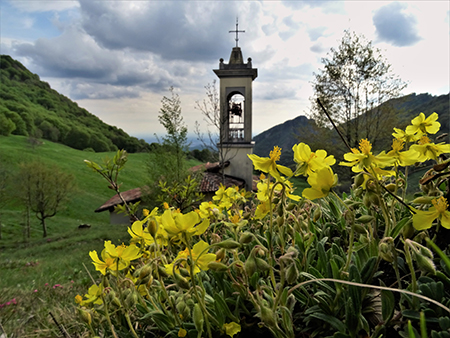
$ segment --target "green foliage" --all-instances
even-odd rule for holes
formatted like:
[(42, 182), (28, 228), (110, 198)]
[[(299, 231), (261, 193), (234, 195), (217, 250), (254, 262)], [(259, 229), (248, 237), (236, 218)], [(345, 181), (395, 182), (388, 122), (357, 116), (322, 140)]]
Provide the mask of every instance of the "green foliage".
[(370, 138), (376, 146), (380, 139), (389, 134), (392, 126), (396, 124), (394, 111), (388, 106), (379, 106), (383, 103), (397, 96), (406, 85), (398, 77), (393, 74), (387, 61), (378, 49), (373, 48), (372, 43), (361, 36), (345, 31), (341, 42), (337, 49), (332, 48), (326, 58), (321, 59), (324, 66), (316, 76), (313, 82), (314, 96), (312, 100), (312, 116), (320, 126), (330, 126), (330, 123), (316, 100), (319, 99), (332, 117), (335, 123), (339, 125), (346, 140), (351, 147), (357, 147), (360, 138)]
[[(16, 128), (9, 132), (18, 135), (41, 135), (44, 139), (65, 144), (77, 149), (92, 148), (97, 152), (112, 151), (119, 149), (126, 149), (129, 153), (149, 151), (149, 145), (144, 141), (130, 136), (120, 129), (106, 124), (99, 119), (64, 96), (51, 89), (48, 83), (42, 82), (36, 74), (32, 74), (19, 62), (6, 55), (0, 55), (0, 119), (2, 120), (0, 133), (4, 136), (11, 127), (11, 122), (15, 123)], [(6, 117), (6, 122), (2, 116)]]
[(16, 129), (16, 125), (14, 123), (11, 119), (6, 117), (4, 114), (0, 114), (0, 135), (7, 136), (8, 136)]

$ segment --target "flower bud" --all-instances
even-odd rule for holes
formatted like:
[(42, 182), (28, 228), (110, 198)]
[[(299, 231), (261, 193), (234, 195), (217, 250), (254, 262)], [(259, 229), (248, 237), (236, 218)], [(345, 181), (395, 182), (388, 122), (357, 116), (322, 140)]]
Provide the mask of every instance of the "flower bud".
[(225, 258), (225, 253), (226, 253), (225, 249), (221, 248), (223, 249), (219, 249), (216, 253), (216, 261), (220, 262), (221, 261)]
[(277, 224), (279, 227), (283, 226), (285, 221), (284, 217), (277, 217)]
[(150, 266), (149, 265), (145, 265), (145, 266), (138, 270), (137, 271), (141, 270), (140, 271), (139, 275), (139, 279), (143, 279), (148, 276), (149, 276), (152, 270)]
[(239, 239), (239, 243), (242, 244), (246, 244), (250, 243), (253, 239), (254, 235), (249, 232), (246, 232), (242, 233)]
[(208, 268), (212, 270), (213, 271), (219, 272), (223, 272), (227, 271), (229, 267), (227, 265), (217, 262), (216, 262), (213, 261), (208, 264)]
[(392, 183), (389, 184), (384, 187), (389, 191), (393, 193), (394, 191), (395, 193), (396, 186), (397, 188), (396, 184)]
[(420, 253), (416, 253), (415, 256), (415, 258), (417, 265), (422, 271), (430, 273), (434, 275), (436, 274), (436, 269), (435, 265), (431, 259), (425, 256)]
[(354, 225), (353, 223), (353, 228), (356, 233), (362, 234), (366, 234), (366, 232), (367, 232), (365, 227), (360, 224), (356, 223)]
[(159, 228), (159, 224), (158, 223), (155, 219), (150, 219), (148, 223), (148, 230), (152, 237), (155, 239)]
[(354, 188), (357, 188), (361, 186), (364, 182), (364, 174), (362, 173), (360, 173), (354, 177)]
[(261, 319), (267, 327), (276, 327), (277, 324), (275, 319), (275, 315), (271, 309), (265, 306), (261, 306), (260, 309), (260, 317)]
[(412, 202), (412, 203), (423, 204), (432, 204), (432, 200), (436, 198), (433, 196), (422, 196), (415, 198)]
[(289, 203), (287, 207), (286, 208), (287, 211), (291, 211), (295, 208), (297, 204), (293, 203)]
[(320, 207), (318, 207), (314, 210), (313, 217), (313, 221), (316, 222), (322, 217), (322, 211)]
[(380, 241), (379, 246), (379, 251), (380, 257), (386, 261), (391, 263), (394, 261), (395, 257), (395, 248), (394, 241), (392, 237), (385, 237)]
[(179, 270), (181, 275), (184, 277), (190, 277), (190, 272), (185, 268), (180, 268)]
[(296, 282), (299, 275), (299, 273), (296, 265), (295, 262), (289, 266), (286, 270), (286, 280), (288, 284), (292, 284)]
[(263, 259), (259, 258), (255, 258), (255, 259), (257, 270), (264, 272), (269, 270), (271, 267), (269, 263), (268, 263)]
[(230, 239), (228, 239), (226, 240), (215, 244), (215, 246), (219, 246), (217, 247), (222, 248), (229, 250), (236, 249), (240, 247), (240, 243)]
[(79, 308), (78, 309), (79, 313), (83, 321), (89, 325), (91, 325), (92, 321), (92, 317), (90, 313), (86, 310)]
[(202, 332), (203, 332), (203, 328), (204, 320), (203, 313), (199, 304), (197, 302), (194, 306), (193, 313), (192, 317), (194, 322), (195, 327), (199, 333)]
[(168, 275), (164, 267), (160, 265), (158, 265), (158, 268), (157, 268), (159, 276), (163, 277), (165, 277), (163, 278), (168, 277)]
[(184, 289), (189, 289), (190, 287), (189, 283), (186, 278), (185, 278), (179, 274), (175, 272), (174, 275), (175, 282), (178, 287)]
[(363, 215), (361, 216), (357, 219), (356, 220), (357, 222), (365, 224), (370, 222), (374, 220), (374, 217), (370, 215)]
[(248, 276), (251, 277), (256, 272), (257, 268), (257, 266), (255, 258), (251, 255), (247, 258), (247, 259), (244, 265), (244, 269)]
[(131, 308), (135, 306), (138, 302), (138, 294), (137, 296), (136, 292), (131, 292), (127, 297), (125, 300), (125, 304), (126, 304), (128, 308)]
[(283, 203), (280, 203), (277, 208), (277, 213), (279, 217), (282, 217), (284, 214), (284, 207)]
[(415, 229), (412, 222), (410, 221), (407, 223), (406, 223), (402, 229), (402, 233), (404, 238), (412, 238), (415, 232)]

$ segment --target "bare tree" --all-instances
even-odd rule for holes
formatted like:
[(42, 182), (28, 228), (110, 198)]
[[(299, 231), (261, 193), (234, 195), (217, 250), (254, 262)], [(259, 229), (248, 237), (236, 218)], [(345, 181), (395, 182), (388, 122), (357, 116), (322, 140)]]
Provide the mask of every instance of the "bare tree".
[[(43, 231), (43, 237), (47, 237), (47, 232), (46, 219), (55, 216), (58, 211), (60, 211), (63, 204), (68, 198), (70, 193), (74, 190), (74, 180), (73, 176), (64, 172), (56, 166), (50, 166), (38, 161), (21, 164), (17, 179), (18, 186), (16, 190), (20, 199), (27, 209), (27, 215), (31, 211), (35, 213), (36, 217), (40, 220)], [(28, 228), (28, 237), (29, 235), (29, 226)]]
[[(206, 98), (201, 101), (196, 101), (195, 109), (199, 110), (203, 114), (203, 119), (207, 125), (206, 135), (200, 131), (200, 123), (196, 120), (195, 129), (195, 134), (197, 135), (197, 139), (202, 142), (203, 146), (208, 149), (214, 154), (214, 158), (223, 166), (226, 161), (230, 160), (230, 148), (224, 147), (225, 135), (221, 135), (221, 131), (228, 121), (228, 116), (221, 116), (220, 107), (220, 97), (216, 86), (217, 82), (213, 79), (213, 83), (209, 83), (205, 86), (206, 94)], [(224, 173), (222, 169), (222, 180), (224, 180)]]

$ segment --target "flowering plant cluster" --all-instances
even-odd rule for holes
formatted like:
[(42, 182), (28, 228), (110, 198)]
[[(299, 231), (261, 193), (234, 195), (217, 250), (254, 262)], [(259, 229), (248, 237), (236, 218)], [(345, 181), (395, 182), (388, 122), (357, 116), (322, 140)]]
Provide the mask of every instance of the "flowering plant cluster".
[[(352, 190), (339, 196), (334, 190), (339, 180), (332, 168), (338, 161), (324, 150), (313, 151), (305, 142), (293, 146), (295, 168), (288, 168), (277, 163), (282, 152), (278, 146), (274, 148), (267, 158), (249, 154), (256, 170), (262, 171), (255, 194), (222, 185), (211, 201), (204, 201), (196, 210), (184, 213), (166, 204), (163, 209), (144, 210), (142, 219), (134, 222), (128, 229), (130, 243), (117, 245), (105, 240), (103, 252), (90, 251), (89, 255), (100, 276), (84, 296), (76, 295), (80, 314), (92, 336), (133, 337), (165, 336), (172, 337), (247, 337), (249, 332), (274, 337), (304, 337), (416, 336), (418, 328), (424, 334), (440, 337), (450, 334), (450, 291), (450, 262), (446, 248), (441, 252), (446, 229), (450, 229), (450, 214), (448, 210), (450, 163), (445, 154), (450, 152), (449, 144), (431, 142), (430, 137), (439, 131), (438, 115), (434, 113), (427, 117), (421, 112), (405, 130), (394, 129), (392, 150), (375, 153), (369, 140), (360, 140), (359, 149), (349, 149), (339, 165), (351, 167), (355, 175)], [(421, 164), (429, 169), (420, 181), (421, 192), (411, 201), (407, 201), (408, 168)], [(309, 185), (298, 197), (290, 180), (296, 176), (305, 176)]]

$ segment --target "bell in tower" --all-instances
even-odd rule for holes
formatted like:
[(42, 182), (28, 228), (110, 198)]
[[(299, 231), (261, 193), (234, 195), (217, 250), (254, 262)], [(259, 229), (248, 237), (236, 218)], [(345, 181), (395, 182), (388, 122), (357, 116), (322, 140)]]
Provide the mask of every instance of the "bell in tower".
[(244, 62), (241, 49), (238, 45), (238, 33), (243, 31), (238, 31), (238, 24), (236, 21), (236, 30), (231, 32), (236, 33), (236, 47), (233, 47), (228, 64), (221, 58), (219, 64), (219, 69), (214, 69), (215, 74), (220, 78), (220, 140), (219, 149), (227, 156), (226, 160), (230, 160), (230, 164), (225, 170), (224, 174), (244, 179), (249, 190), (252, 188), (253, 166), (251, 161), (247, 155), (253, 153), (254, 142), (252, 140), (252, 82), (257, 76), (257, 69), (252, 67), (252, 62), (251, 58), (247, 58), (247, 63)]

